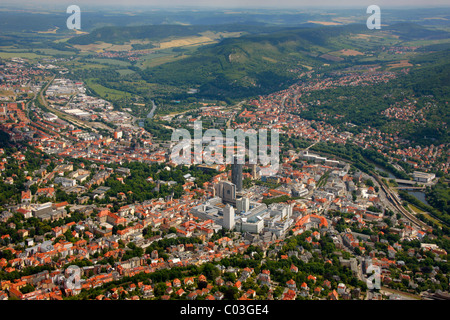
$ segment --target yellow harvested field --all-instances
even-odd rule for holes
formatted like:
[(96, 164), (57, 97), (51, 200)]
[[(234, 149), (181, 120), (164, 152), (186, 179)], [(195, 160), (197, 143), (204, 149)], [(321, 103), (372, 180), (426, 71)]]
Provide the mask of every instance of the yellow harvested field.
[(266, 58), (265, 56), (261, 58), (263, 59), (270, 62), (275, 63), (279, 62), (278, 61), (274, 59), (267, 57)]
[(160, 43), (160, 48), (163, 49), (179, 47), (203, 44), (215, 42), (214, 40), (208, 37), (204, 36), (200, 36), (196, 37), (190, 37), (163, 42)]
[(15, 97), (15, 95), (14, 91), (10, 90), (0, 90), (0, 96), (3, 97)]
[(348, 17), (335, 17), (331, 19), (332, 21), (337, 22), (341, 24), (346, 24), (357, 23), (358, 21), (358, 17), (350, 16)]
[(56, 34), (56, 31), (60, 28), (58, 27), (54, 28), (56, 29), (52, 29), (45, 31), (39, 31), (36, 33), (45, 34)]
[(351, 38), (356, 39), (367, 39), (371, 37), (371, 35), (367, 34), (357, 34)]
[(113, 51), (128, 51), (133, 49), (131, 44), (147, 44), (151, 42), (147, 40), (132, 40), (128, 42), (121, 45), (111, 44), (112, 43), (98, 42), (87, 45), (74, 45), (74, 47), (84, 52), (92, 52)]
[(337, 52), (340, 54), (346, 56), (351, 56), (364, 55), (364, 54), (358, 51), (349, 49), (343, 49)]
[(394, 63), (389, 64), (388, 66), (389, 68), (387, 69), (400, 68), (405, 67), (409, 67), (414, 66), (407, 60), (401, 60), (401, 61)]
[(74, 45), (74, 47), (82, 51), (83, 52), (100, 52), (112, 46), (111, 44), (110, 44), (102, 42), (98, 43), (95, 43), (87, 45)]
[(427, 20), (443, 20), (447, 21), (449, 19), (442, 17), (426, 17), (422, 19)]
[(324, 25), (328, 26), (335, 25), (341, 25), (341, 23), (336, 22), (320, 21), (308, 21), (308, 23), (312, 23)]
[[(170, 40), (159, 43), (159, 48), (154, 48), (154, 50), (181, 47), (186, 46), (190, 46), (211, 44), (217, 42), (220, 38), (237, 37), (242, 36), (242, 32), (204, 32), (202, 35)], [(149, 40), (137, 40), (135, 39), (120, 45), (102, 42), (97, 42), (92, 44), (86, 45), (74, 45), (74, 47), (84, 52), (91, 52), (114, 51), (128, 51), (133, 50), (132, 45), (135, 44), (148, 44), (152, 42)], [(82, 32), (77, 30), (76, 30), (76, 32)]]

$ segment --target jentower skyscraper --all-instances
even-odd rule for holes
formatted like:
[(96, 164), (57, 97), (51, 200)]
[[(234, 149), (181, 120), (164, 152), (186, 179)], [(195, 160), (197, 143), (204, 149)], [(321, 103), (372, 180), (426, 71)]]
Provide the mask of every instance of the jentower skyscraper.
[(243, 169), (243, 165), (238, 163), (238, 160), (236, 156), (234, 158), (233, 156), (232, 171), (231, 175), (232, 183), (236, 185), (236, 191), (238, 192), (242, 191), (243, 185), (243, 173), (242, 175)]

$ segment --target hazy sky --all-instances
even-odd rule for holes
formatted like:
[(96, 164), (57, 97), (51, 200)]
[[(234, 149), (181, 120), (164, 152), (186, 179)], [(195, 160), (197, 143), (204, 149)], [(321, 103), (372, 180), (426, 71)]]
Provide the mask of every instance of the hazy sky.
[(126, 5), (137, 6), (141, 5), (162, 7), (181, 6), (218, 7), (286, 7), (296, 7), (298, 8), (315, 6), (336, 7), (361, 7), (375, 4), (381, 7), (387, 7), (418, 6), (422, 7), (437, 6), (450, 6), (450, 0), (14, 0), (2, 0), (3, 3), (16, 4), (26, 3), (35, 6), (39, 6), (39, 4), (53, 4), (58, 6), (63, 4), (86, 5)]

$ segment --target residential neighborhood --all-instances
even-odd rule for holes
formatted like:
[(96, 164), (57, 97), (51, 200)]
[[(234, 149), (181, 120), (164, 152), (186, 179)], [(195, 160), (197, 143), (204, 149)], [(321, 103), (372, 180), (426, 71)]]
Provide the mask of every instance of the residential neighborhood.
[[(2, 186), (0, 223), (0, 299), (51, 300), (74, 299), (111, 300), (176, 299), (187, 300), (373, 300), (448, 299), (449, 276), (447, 252), (437, 240), (436, 231), (421, 220), (391, 194), (397, 179), (390, 182), (343, 158), (310, 150), (316, 143), (325, 142), (336, 146), (350, 144), (366, 149), (377, 149), (389, 162), (400, 158), (416, 170), (406, 182), (418, 188), (435, 183), (434, 169), (448, 173), (449, 161), (436, 161), (449, 155), (445, 145), (408, 147), (395, 133), (389, 135), (369, 126), (357, 134), (339, 130), (329, 124), (300, 117), (299, 112), (313, 106), (301, 102), (301, 97), (312, 91), (329, 87), (384, 82), (395, 77), (392, 72), (349, 73), (335, 79), (316, 80), (249, 101), (246, 106), (229, 108), (208, 104), (195, 111), (161, 117), (173, 125), (192, 127), (194, 121), (205, 121), (210, 128), (257, 129), (276, 129), (286, 137), (308, 141), (308, 146), (297, 147), (283, 139), (280, 168), (275, 175), (261, 175), (261, 166), (243, 165), (241, 174), (243, 189), (237, 191), (233, 165), (199, 165), (179, 166), (169, 159), (174, 142), (160, 140), (142, 126), (130, 110), (117, 110), (111, 102), (90, 95), (83, 82), (66, 79), (63, 72), (51, 73), (48, 67), (31, 66), (23, 58), (9, 61), (1, 71), (7, 83), (2, 85), (15, 94), (15, 102), (0, 102), (0, 126), (10, 141), (23, 146), (0, 149), (0, 178)], [(414, 101), (404, 99), (408, 109), (393, 106), (383, 115), (407, 121), (420, 118), (414, 108)], [(375, 268), (375, 290), (369, 288)], [(39, 98), (26, 99), (28, 95)]]

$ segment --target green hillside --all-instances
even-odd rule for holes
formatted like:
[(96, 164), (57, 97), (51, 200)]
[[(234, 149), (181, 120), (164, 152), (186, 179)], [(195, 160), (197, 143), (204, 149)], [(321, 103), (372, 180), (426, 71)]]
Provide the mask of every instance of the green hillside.
[(351, 26), (330, 28), (326, 27), (315, 28), (287, 29), (275, 33), (243, 36), (239, 38), (226, 39), (215, 45), (201, 48), (193, 55), (182, 60), (165, 64), (157, 67), (144, 70), (141, 75), (146, 81), (175, 86), (199, 87), (201, 96), (215, 98), (220, 97), (239, 98), (269, 93), (283, 88), (297, 80), (299, 71), (308, 70), (301, 65), (306, 65), (318, 67), (329, 61), (319, 58), (321, 54), (343, 48), (333, 39), (349, 32), (363, 32), (363, 26)]
[(255, 33), (276, 31), (281, 29), (280, 27), (266, 26), (254, 26), (234, 24), (224, 24), (222, 25), (157, 25), (135, 26), (124, 27), (122, 26), (111, 26), (94, 29), (91, 33), (71, 38), (67, 43), (78, 45), (85, 45), (94, 43), (98, 41), (103, 42), (117, 44), (123, 44), (131, 40), (142, 40), (159, 41), (170, 38), (177, 38), (193, 36), (198, 36), (202, 33), (207, 31), (218, 32), (238, 32)]
[[(413, 70), (420, 72), (420, 65), (426, 69), (423, 76), (412, 73), (416, 81), (405, 81), (405, 86), (419, 94), (430, 93), (441, 95), (446, 91), (445, 83), (449, 77), (445, 73), (446, 68), (439, 68), (436, 56), (428, 57), (430, 50), (418, 50), (403, 56), (387, 51), (385, 47), (409, 45), (443, 51), (448, 32), (412, 24), (403, 23), (385, 27), (380, 31), (368, 30), (365, 25), (298, 27), (231, 25), (197, 25), (193, 26), (173, 25), (159, 25), (128, 27), (106, 27), (94, 30), (89, 34), (78, 36), (67, 41), (72, 45), (100, 42), (122, 44), (135, 40), (147, 40), (152, 43), (132, 45), (144, 46), (170, 40), (198, 36), (205, 32), (241, 32), (242, 36), (217, 39), (218, 43), (206, 44), (188, 49), (178, 47), (171, 50), (158, 50), (158, 54), (166, 54), (159, 60), (154, 53), (131, 67), (133, 71), (132, 76), (127, 75), (112, 79), (107, 79), (96, 76), (103, 86), (116, 89), (123, 86), (123, 79), (139, 85), (141, 95), (145, 96), (145, 89), (141, 84), (147, 84), (148, 95), (159, 96), (164, 91), (164, 99), (186, 101), (189, 97), (210, 99), (230, 102), (271, 93), (286, 88), (297, 81), (302, 73), (311, 69), (317, 72), (328, 74), (332, 71), (360, 65), (376, 64), (386, 69), (404, 59), (409, 59), (413, 66)], [(353, 110), (346, 101), (345, 108), (352, 119), (345, 119), (356, 122), (373, 121), (375, 114), (386, 108), (378, 96), (373, 99), (368, 99), (372, 94), (363, 96), (368, 105), (376, 105), (372, 112), (366, 113), (356, 107), (362, 101), (355, 98)], [(198, 93), (191, 95), (186, 92), (191, 88), (199, 89)], [(332, 109), (344, 107), (338, 103), (328, 107)], [(382, 126), (384, 122), (381, 118), (377, 126)], [(308, 116), (315, 119), (315, 111)], [(430, 68), (435, 68), (435, 72), (429, 73)], [(380, 88), (371, 92), (380, 92)], [(445, 63), (445, 55), (441, 62)], [(358, 90), (350, 88), (346, 91)]]

